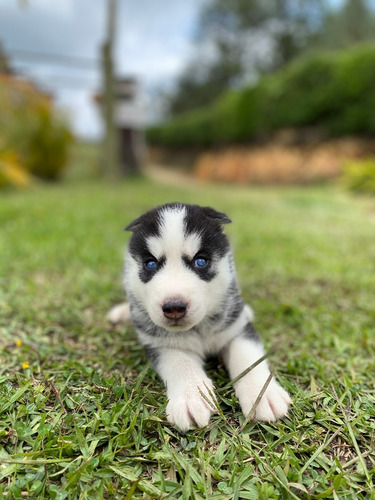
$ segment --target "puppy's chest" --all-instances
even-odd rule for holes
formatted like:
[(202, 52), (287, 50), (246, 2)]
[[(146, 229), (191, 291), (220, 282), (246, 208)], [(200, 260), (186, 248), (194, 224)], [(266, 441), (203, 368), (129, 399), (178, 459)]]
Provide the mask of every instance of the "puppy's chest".
[(234, 336), (234, 332), (227, 329), (223, 330), (217, 327), (212, 326), (210, 322), (185, 332), (165, 332), (166, 335), (151, 338), (138, 331), (138, 335), (141, 343), (157, 348), (166, 348), (183, 350), (193, 352), (203, 357), (216, 354), (220, 352)]

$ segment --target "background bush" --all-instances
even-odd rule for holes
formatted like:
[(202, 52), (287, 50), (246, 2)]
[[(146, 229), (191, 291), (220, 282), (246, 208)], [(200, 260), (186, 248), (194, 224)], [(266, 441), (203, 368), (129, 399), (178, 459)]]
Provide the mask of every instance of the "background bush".
[(17, 157), (18, 168), (22, 168), (29, 173), (44, 179), (53, 180), (58, 178), (66, 164), (69, 145), (72, 141), (72, 136), (66, 121), (54, 111), (51, 99), (28, 83), (5, 77), (0, 80), (0, 153), (6, 157), (13, 155)]
[(343, 180), (345, 187), (355, 192), (366, 193), (375, 195), (375, 157), (362, 160), (355, 160), (347, 161), (343, 169)]
[(19, 187), (19, 188), (28, 186), (30, 182), (30, 177), (28, 173), (20, 164), (17, 156), (14, 152), (8, 151), (0, 151), (0, 188), (10, 186)]
[(374, 90), (375, 74), (375, 45), (362, 45), (343, 52), (319, 53), (311, 54), (290, 64), (274, 74), (264, 77), (256, 84), (240, 91), (227, 93), (207, 107), (183, 114), (147, 131), (147, 136), (150, 143), (169, 147), (196, 146), (200, 147), (250, 141), (258, 136), (286, 127), (317, 127), (328, 135), (365, 134), (375, 132), (375, 94)]

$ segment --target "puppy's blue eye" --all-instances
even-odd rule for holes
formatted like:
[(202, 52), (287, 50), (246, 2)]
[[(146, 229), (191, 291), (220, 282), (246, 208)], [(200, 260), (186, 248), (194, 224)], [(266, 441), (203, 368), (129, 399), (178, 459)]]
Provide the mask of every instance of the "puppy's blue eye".
[(149, 260), (145, 262), (145, 267), (149, 270), (155, 270), (157, 267), (157, 261), (152, 259)]
[(208, 263), (207, 259), (201, 257), (194, 259), (194, 263), (195, 267), (200, 268), (201, 268), (205, 267)]

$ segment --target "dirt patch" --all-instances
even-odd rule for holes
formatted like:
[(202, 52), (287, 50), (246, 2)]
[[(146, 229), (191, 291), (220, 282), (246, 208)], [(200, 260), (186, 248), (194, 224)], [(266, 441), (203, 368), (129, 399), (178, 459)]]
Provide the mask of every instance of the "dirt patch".
[(219, 151), (203, 153), (198, 157), (194, 167), (194, 175), (201, 180), (215, 180), (225, 182), (267, 184), (271, 183), (286, 184), (303, 184), (333, 179), (340, 175), (342, 166), (346, 159), (361, 158), (375, 153), (375, 141), (351, 138), (326, 141), (320, 144), (308, 145), (289, 145), (277, 143), (271, 143), (259, 146), (239, 147), (232, 147)]
[(306, 137), (299, 132), (285, 130), (279, 132), (264, 142), (238, 146), (230, 146), (202, 151), (191, 149), (171, 150), (158, 147), (151, 147), (149, 151), (149, 163), (163, 165), (173, 171), (193, 175), (197, 180), (241, 183), (246, 184), (306, 184), (333, 179), (339, 176), (346, 159), (357, 159), (375, 155), (375, 138), (366, 138), (350, 137), (326, 140), (309, 132)]

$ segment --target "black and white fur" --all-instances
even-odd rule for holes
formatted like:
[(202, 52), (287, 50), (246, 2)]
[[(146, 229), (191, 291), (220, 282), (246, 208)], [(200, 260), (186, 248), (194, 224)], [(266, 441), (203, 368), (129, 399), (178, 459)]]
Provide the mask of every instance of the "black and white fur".
[[(206, 374), (203, 367), (205, 359), (211, 355), (222, 355), (231, 378), (235, 378), (264, 354), (263, 346), (252, 324), (252, 310), (243, 302), (236, 280), (234, 264), (229, 242), (221, 226), (232, 221), (227, 216), (211, 208), (178, 203), (171, 203), (156, 208), (146, 213), (128, 225), (126, 229), (132, 232), (125, 264), (125, 283), (130, 309), (131, 319), (141, 342), (166, 386), (168, 398), (167, 420), (184, 432), (194, 425), (202, 427), (208, 424), (214, 405), (210, 404), (214, 390), (213, 384)], [(273, 378), (258, 405), (254, 415), (255, 420), (274, 421), (287, 413), (291, 401), (287, 393)], [(245, 417), (249, 413), (269, 374), (268, 364), (264, 361), (235, 384), (235, 391)], [(128, 319), (129, 305), (123, 304), (113, 308), (108, 316), (111, 321), (116, 322)]]

